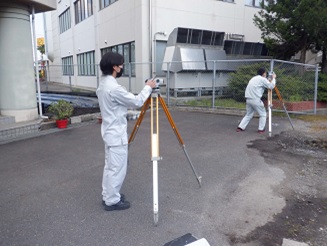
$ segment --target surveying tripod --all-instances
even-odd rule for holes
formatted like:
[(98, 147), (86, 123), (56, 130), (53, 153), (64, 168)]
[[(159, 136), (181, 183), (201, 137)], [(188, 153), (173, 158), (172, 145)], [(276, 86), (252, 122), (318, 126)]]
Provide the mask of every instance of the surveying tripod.
[[(153, 90), (151, 94), (142, 107), (140, 115), (129, 138), (129, 145), (134, 140), (137, 132), (141, 124), (147, 109), (150, 107), (151, 111), (151, 160), (153, 163), (153, 202), (154, 222), (156, 226), (158, 222), (158, 161), (162, 159), (159, 154), (159, 101), (173, 130), (188, 160), (194, 174), (201, 188), (201, 181), (202, 177), (197, 174), (193, 165), (185, 148), (185, 145), (179, 133), (168, 109), (165, 103), (158, 90)], [(155, 102), (155, 121), (154, 118), (154, 100)]]
[[(268, 123), (269, 121), (268, 128), (269, 135), (271, 138), (272, 128), (272, 106), (273, 108), (272, 99), (272, 89), (268, 89)], [(280, 102), (282, 102), (283, 107), (286, 114), (293, 129), (294, 131), (294, 127), (292, 121), (286, 108), (283, 100), (279, 90), (276, 85), (275, 85), (274, 89)]]

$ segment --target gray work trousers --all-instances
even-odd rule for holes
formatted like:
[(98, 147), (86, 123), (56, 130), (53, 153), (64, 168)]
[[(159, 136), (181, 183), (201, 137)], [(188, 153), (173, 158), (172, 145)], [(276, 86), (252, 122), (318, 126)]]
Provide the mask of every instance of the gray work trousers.
[(126, 175), (127, 167), (128, 145), (113, 146), (109, 146), (105, 145), (105, 164), (103, 172), (102, 189), (103, 200), (105, 201), (106, 205), (110, 206), (115, 204), (120, 201), (120, 190)]
[(262, 101), (260, 100), (262, 99), (247, 99), (246, 102), (246, 114), (243, 118), (238, 127), (244, 130), (247, 126), (251, 119), (253, 118), (254, 112), (257, 112), (259, 116), (259, 125), (258, 130), (263, 130), (265, 129), (266, 119), (266, 110)]

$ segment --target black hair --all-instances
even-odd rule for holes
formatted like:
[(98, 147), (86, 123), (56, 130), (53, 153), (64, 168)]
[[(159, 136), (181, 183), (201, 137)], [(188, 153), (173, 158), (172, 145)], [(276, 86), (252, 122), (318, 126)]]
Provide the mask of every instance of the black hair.
[(266, 72), (268, 71), (264, 68), (259, 68), (259, 71), (258, 69), (257, 74), (262, 76), (265, 72)]
[(113, 66), (118, 66), (123, 64), (124, 63), (124, 59), (123, 56), (118, 53), (108, 52), (103, 55), (100, 62), (100, 68), (104, 76), (105, 75), (112, 75), (113, 71)]

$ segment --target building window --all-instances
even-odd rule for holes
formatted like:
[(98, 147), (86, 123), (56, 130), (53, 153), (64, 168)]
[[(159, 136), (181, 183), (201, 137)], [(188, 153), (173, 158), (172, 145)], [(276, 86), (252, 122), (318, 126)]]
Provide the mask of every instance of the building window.
[(96, 71), (95, 66), (95, 51), (92, 51), (83, 53), (77, 55), (78, 73), (78, 75), (83, 76), (94, 76), (96, 75), (95, 72)]
[(262, 2), (264, 1), (266, 5), (269, 0), (245, 0), (245, 5), (256, 7), (262, 7), (260, 6), (261, 2)]
[(73, 56), (68, 56), (70, 57), (66, 57), (62, 58), (62, 65), (63, 75), (74, 75), (74, 69), (73, 60)]
[(100, 2), (100, 10), (118, 1), (119, 0), (99, 0)]
[(59, 16), (59, 23), (60, 33), (62, 33), (71, 28), (71, 21), (70, 8), (69, 8)]
[(93, 15), (92, 0), (79, 0), (74, 3), (75, 11), (75, 24), (77, 24), (87, 18)]
[[(128, 43), (112, 46), (101, 49), (101, 56), (110, 51), (112, 52), (121, 54), (124, 58), (125, 65), (124, 68), (123, 72), (123, 76), (129, 76), (130, 72), (132, 76), (135, 76), (135, 42), (131, 42), (129, 43)], [(131, 67), (130, 66), (129, 68), (129, 63), (131, 63)], [(131, 68), (131, 72), (130, 69), (130, 67)]]

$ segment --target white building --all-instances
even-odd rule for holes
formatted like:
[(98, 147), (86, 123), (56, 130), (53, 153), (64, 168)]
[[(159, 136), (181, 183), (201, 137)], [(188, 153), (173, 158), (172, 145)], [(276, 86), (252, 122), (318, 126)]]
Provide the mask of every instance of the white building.
[[(120, 81), (133, 92), (138, 92), (143, 86), (145, 78), (150, 78), (154, 73), (158, 76), (162, 75), (161, 67), (169, 35), (175, 30), (180, 30), (181, 35), (185, 31), (201, 42), (185, 41), (199, 46), (205, 35), (215, 35), (215, 33), (222, 33), (224, 42), (229, 39), (255, 44), (261, 42), (260, 31), (253, 23), (254, 14), (260, 11), (259, 2), (263, 0), (150, 0), (57, 0), (57, 10), (51, 12), (51, 22), (47, 21), (47, 32), (52, 35), (47, 35), (49, 57), (53, 62), (50, 71), (51, 76), (50, 80), (81, 87), (96, 88), (101, 75), (99, 68), (93, 64), (99, 64), (102, 55), (109, 50), (119, 51), (125, 58), (125, 63), (133, 62), (132, 67), (124, 66), (125, 75)], [(212, 40), (207, 46), (214, 46)], [(72, 67), (70, 64), (78, 65)]]

